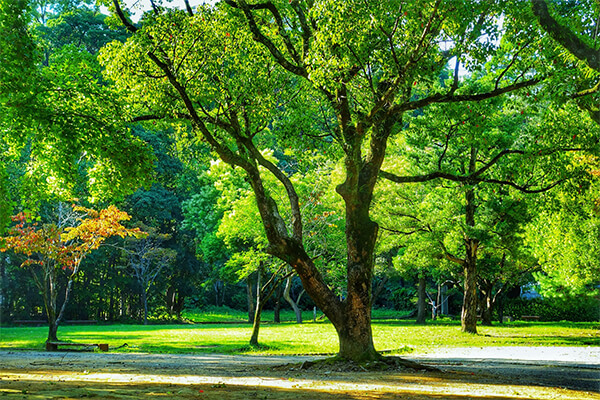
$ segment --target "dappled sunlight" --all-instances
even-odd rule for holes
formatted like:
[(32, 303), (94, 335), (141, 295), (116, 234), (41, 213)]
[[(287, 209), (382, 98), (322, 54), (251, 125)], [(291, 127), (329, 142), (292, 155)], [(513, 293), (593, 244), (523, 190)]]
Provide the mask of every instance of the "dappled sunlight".
[(25, 393), (28, 399), (61, 397), (66, 399), (86, 397), (118, 399), (133, 398), (146, 398), (215, 399), (220, 398), (245, 399), (254, 397), (272, 399), (330, 399), (338, 398), (361, 399), (385, 399), (398, 398), (419, 400), (444, 398), (449, 399), (552, 399), (556, 398), (578, 400), (600, 399), (600, 395), (561, 389), (531, 386), (513, 385), (494, 382), (478, 382), (469, 374), (378, 373), (377, 376), (352, 373), (342, 373), (337, 376), (318, 377), (309, 373), (301, 378), (278, 376), (227, 376), (196, 374), (163, 374), (119, 371), (105, 372), (54, 370), (38, 370), (34, 372), (25, 372), (17, 370), (0, 371), (0, 395), (4, 398), (21, 398)]

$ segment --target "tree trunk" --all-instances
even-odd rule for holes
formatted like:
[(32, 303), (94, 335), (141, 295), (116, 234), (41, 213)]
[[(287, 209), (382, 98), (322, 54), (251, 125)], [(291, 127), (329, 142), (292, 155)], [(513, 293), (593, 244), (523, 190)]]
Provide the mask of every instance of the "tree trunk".
[(487, 293), (486, 293), (483, 300), (484, 302), (482, 309), (482, 320), (481, 324), (484, 326), (492, 326), (492, 316), (493, 306), (491, 296)]
[(148, 315), (147, 296), (147, 292), (144, 290), (142, 290), (141, 296), (142, 300), (143, 310), (143, 323), (144, 325), (148, 325)]
[(274, 323), (280, 323), (281, 321), (280, 317), (281, 303), (282, 289), (281, 284), (278, 284), (275, 292), (275, 296), (274, 317)]
[(261, 285), (262, 285), (261, 279), (262, 273), (262, 269), (263, 268), (259, 267), (257, 273), (256, 296), (256, 304), (254, 317), (253, 322), (253, 328), (250, 343), (251, 346), (259, 346), (258, 339), (261, 320), (261, 315), (263, 306)]
[(481, 316), (482, 320), (481, 324), (484, 326), (492, 326), (492, 313), (494, 304), (492, 294), (494, 283), (486, 279), (483, 280), (483, 284), (480, 288), (481, 293), (483, 296), (481, 307), (482, 312)]
[(472, 333), (477, 333), (477, 308), (478, 304), (477, 291), (477, 266), (476, 262), (478, 241), (474, 239), (468, 239), (464, 241), (467, 254), (463, 268), (464, 274), (464, 294), (461, 318), (461, 327), (463, 332)]
[[(284, 289), (283, 294), (284, 299), (288, 302), (294, 311), (296, 318), (296, 323), (301, 324), (302, 322), (302, 314), (296, 301), (293, 300), (290, 294), (291, 288), (292, 276), (289, 276), (286, 280), (286, 284)], [(298, 298), (298, 302), (304, 291), (304, 289)]]
[[(465, 257), (463, 266), (464, 278), (464, 295), (461, 316), (461, 327), (463, 332), (476, 334), (478, 297), (477, 296), (477, 282), (478, 278), (477, 265), (477, 252), (480, 240), (470, 237), (468, 232), (465, 232), (464, 244), (465, 248)], [(476, 208), (474, 187), (467, 187), (465, 195), (465, 223), (467, 227), (472, 228), (475, 226), (475, 214)], [(471, 147), (469, 167), (469, 173), (474, 173), (476, 170), (477, 148)]]
[(426, 297), (426, 280), (424, 275), (420, 274), (418, 278), (418, 296), (417, 311), (417, 315), (416, 324), (425, 324), (426, 320), (426, 310), (427, 306)]
[(250, 277), (246, 278), (246, 289), (248, 305), (248, 320), (249, 324), (254, 322), (255, 312), (255, 308), (253, 296), (252, 291), (252, 285), (249, 278)]

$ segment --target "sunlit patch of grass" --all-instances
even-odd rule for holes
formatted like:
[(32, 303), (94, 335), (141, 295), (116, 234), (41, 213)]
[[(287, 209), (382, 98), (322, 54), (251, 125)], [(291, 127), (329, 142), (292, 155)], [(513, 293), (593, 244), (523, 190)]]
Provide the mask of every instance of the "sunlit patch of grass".
[[(119, 325), (65, 326), (59, 327), (59, 339), (69, 341), (87, 343), (108, 343), (111, 351), (163, 353), (224, 353), (279, 354), (283, 355), (300, 354), (332, 354), (338, 351), (337, 333), (331, 324), (324, 321), (315, 323), (311, 321), (301, 324), (287, 322), (279, 324), (263, 323), (260, 330), (259, 341), (264, 347), (253, 348), (248, 346), (252, 328), (249, 323), (164, 325)], [(478, 327), (479, 335), (462, 334), (459, 321), (433, 321), (423, 326), (417, 325), (411, 320), (386, 320), (373, 322), (373, 334), (376, 348), (391, 354), (402, 354), (414, 350), (419, 351), (437, 347), (486, 346), (513, 346), (517, 345), (540, 346), (600, 346), (599, 323), (561, 323), (517, 322), (489, 327)], [(21, 348), (42, 350), (47, 336), (48, 327), (0, 327), (0, 348), (11, 349)]]

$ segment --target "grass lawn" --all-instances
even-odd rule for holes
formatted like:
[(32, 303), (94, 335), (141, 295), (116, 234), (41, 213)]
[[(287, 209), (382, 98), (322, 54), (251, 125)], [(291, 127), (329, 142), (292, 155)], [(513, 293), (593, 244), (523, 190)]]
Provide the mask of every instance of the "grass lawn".
[[(89, 343), (108, 343), (112, 351), (164, 353), (193, 353), (198, 352), (292, 354), (318, 354), (335, 353), (337, 349), (337, 336), (331, 323), (309, 321), (300, 325), (288, 321), (280, 324), (262, 323), (259, 340), (265, 347), (255, 350), (247, 345), (251, 332), (251, 324), (236, 323), (234, 317), (227, 324), (135, 325), (61, 326), (58, 331), (60, 340)], [(459, 321), (430, 321), (426, 326), (416, 326), (413, 320), (374, 320), (373, 327), (375, 345), (378, 350), (399, 354), (439, 347), (478, 346), (600, 346), (600, 323), (542, 322), (515, 322), (489, 327), (479, 327), (479, 335), (461, 334)], [(48, 327), (0, 327), (0, 349), (43, 349)], [(214, 316), (207, 316), (207, 322), (214, 322)], [(127, 343), (126, 347), (112, 350)]]

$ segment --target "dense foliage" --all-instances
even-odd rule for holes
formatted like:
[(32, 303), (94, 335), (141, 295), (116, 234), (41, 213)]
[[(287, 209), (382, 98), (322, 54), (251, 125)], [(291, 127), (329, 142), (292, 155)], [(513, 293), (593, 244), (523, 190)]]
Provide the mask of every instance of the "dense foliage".
[[(41, 306), (45, 287), (22, 272), (20, 254), (46, 254), (60, 266), (71, 267), (65, 241), (80, 250), (76, 274), (58, 274), (55, 300), (65, 301), (64, 286), (76, 281), (64, 310), (67, 319), (132, 320), (182, 319), (182, 310), (214, 305), (248, 310), (249, 320), (259, 319), (262, 308), (292, 307), (300, 323), (303, 309), (318, 308), (334, 325), (340, 340), (340, 356), (354, 359), (377, 359), (370, 322), (372, 305), (418, 311), (418, 322), (444, 314), (461, 318), (463, 331), (475, 333), (478, 314), (490, 325), (493, 317), (538, 315), (547, 320), (564, 319), (577, 297), (586, 299), (575, 313), (578, 320), (598, 318), (593, 310), (599, 299), (600, 253), (599, 126), (598, 4), (592, 1), (550, 3), (543, 0), (467, 2), (445, 1), (262, 1), (228, 0), (179, 10), (157, 1), (135, 22), (123, 1), (0, 0), (0, 228), (7, 251), (0, 261), (2, 321), (51, 317)], [(147, 231), (148, 236), (113, 240), (100, 248), (100, 237), (123, 236), (115, 229), (96, 237), (86, 219), (64, 232), (61, 224), (49, 225), (67, 201), (85, 205), (87, 214), (99, 208), (116, 211), (115, 204), (131, 216), (125, 232)], [(518, 286), (535, 282), (544, 299), (520, 304)], [(9, 221), (12, 214), (29, 217), (32, 225)]]

